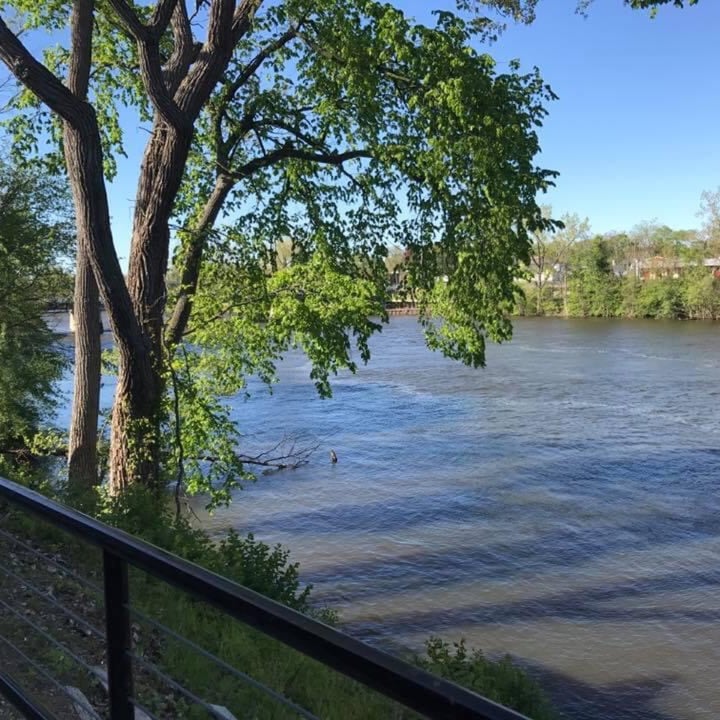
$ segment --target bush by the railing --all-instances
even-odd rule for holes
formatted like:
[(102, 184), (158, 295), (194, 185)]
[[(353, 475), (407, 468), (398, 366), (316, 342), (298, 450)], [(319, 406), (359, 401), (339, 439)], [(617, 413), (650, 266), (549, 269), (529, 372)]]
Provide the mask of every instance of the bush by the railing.
[(417, 658), (418, 664), (429, 671), (483, 695), (501, 704), (506, 705), (536, 720), (553, 720), (556, 716), (540, 686), (507, 656), (497, 661), (487, 659), (481, 651), (468, 649), (464, 640), (451, 644), (433, 636), (426, 644), (426, 657)]
[(232, 580), (301, 612), (308, 612), (311, 586), (302, 586), (299, 575), (299, 564), (290, 562), (290, 552), (279, 545), (271, 546), (258, 540), (251, 534), (244, 536), (230, 529), (224, 537), (216, 540), (205, 531), (192, 525), (187, 517), (177, 518), (171, 508), (146, 490), (140, 488), (127, 491), (120, 499), (103, 494), (93, 513), (99, 519)]

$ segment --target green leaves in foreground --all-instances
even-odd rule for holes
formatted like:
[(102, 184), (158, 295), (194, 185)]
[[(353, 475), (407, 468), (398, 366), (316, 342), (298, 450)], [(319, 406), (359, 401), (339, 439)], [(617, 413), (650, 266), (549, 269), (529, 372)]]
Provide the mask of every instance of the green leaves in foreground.
[(496, 661), (488, 659), (480, 650), (468, 649), (464, 640), (453, 644), (448, 643), (434, 636), (426, 644), (427, 657), (418, 659), (418, 663), (425, 669), (509, 707), (535, 720), (553, 720), (557, 717), (540, 686), (507, 656)]
[(384, 306), (377, 282), (344, 273), (330, 255), (317, 252), (308, 262), (265, 273), (249, 260), (243, 269), (237, 259), (205, 263), (200, 291), (195, 300), (192, 342), (175, 349), (171, 362), (167, 414), (169, 425), (170, 453), (167, 465), (170, 478), (176, 478), (180, 465), (184, 464), (184, 483), (190, 492), (209, 491), (211, 506), (229, 500), (229, 491), (252, 478), (241, 461), (242, 438), (228, 403), (222, 398), (246, 391), (248, 379), (254, 375), (270, 387), (276, 381), (275, 364), (287, 350), (301, 349), (312, 362), (311, 376), (321, 396), (331, 395), (330, 377), (344, 369), (355, 373), (357, 362), (369, 360), (369, 336), (381, 326), (375, 318), (384, 318)]
[[(178, 196), (165, 198), (174, 211), (173, 225), (179, 241), (173, 264), (182, 282), (167, 298), (169, 304), (192, 293), (193, 315), (182, 331), (186, 347), (152, 348), (165, 362), (168, 418), (181, 418), (169, 426), (167, 455), (180, 469), (190, 457), (241, 478), (228, 453), (238, 437), (221, 397), (243, 390), (250, 375), (272, 384), (277, 360), (292, 347), (304, 351), (312, 364), (311, 377), (321, 395), (328, 396), (331, 376), (369, 358), (368, 338), (379, 329), (388, 288), (383, 261), (391, 244), (406, 249), (406, 291), (418, 300), (430, 346), (473, 366), (483, 365), (485, 341), (510, 337), (506, 313), (515, 293), (515, 280), (529, 253), (531, 232), (553, 225), (543, 217), (536, 198), (552, 184), (556, 173), (537, 166), (538, 129), (554, 96), (535, 68), (523, 73), (515, 60), (502, 70), (480, 47), (485, 27), (477, 18), (482, 3), (458, 2), (458, 12), (437, 11), (428, 25), (417, 23), (394, 5), (373, 0), (281, 0), (260, 4), (195, 122), (193, 143)], [(123, 155), (127, 128), (152, 120), (138, 65), (137, 47), (123, 33), (112, 3), (98, 3), (93, 27), (90, 99), (99, 121), (108, 178)], [(17, 139), (25, 138), (24, 153), (36, 152), (41, 137), (54, 137), (53, 152), (59, 149), (58, 125), (30, 98), (20, 96), (10, 123)], [(30, 31), (62, 28), (71, 8), (66, 2), (36, 8), (24, 0), (16, 5)], [(67, 70), (67, 38), (60, 33), (60, 46), (43, 48), (47, 64), (62, 78)], [(529, 21), (533, 2), (492, 2), (492, 7)], [(177, 39), (169, 29), (160, 40), (162, 57), (172, 58)], [(201, 5), (192, 40), (202, 42), (205, 7)], [(134, 8), (144, 19), (152, 13), (152, 5)], [(291, 248), (282, 263), (277, 249), (285, 243)], [(152, 256), (164, 263), (165, 246)], [(157, 308), (167, 299), (160, 291)]]

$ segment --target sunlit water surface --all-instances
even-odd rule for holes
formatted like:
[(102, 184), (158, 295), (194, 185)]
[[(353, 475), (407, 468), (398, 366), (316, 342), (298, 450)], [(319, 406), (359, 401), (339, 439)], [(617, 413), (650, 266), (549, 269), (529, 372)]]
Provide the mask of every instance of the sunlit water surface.
[[(431, 633), (453, 640), (463, 637), (492, 656), (508, 652), (540, 677), (568, 718), (695, 719), (720, 718), (720, 326), (700, 323), (517, 320), (514, 341), (488, 350), (488, 368), (474, 371), (427, 351), (413, 318), (396, 318), (373, 343), (373, 361), (355, 375), (336, 378), (332, 400), (317, 399), (302, 356), (287, 356), (272, 396), (262, 389), (234, 405), (237, 422), (247, 433), (247, 451), (268, 447), (284, 434), (308, 436), (321, 446), (307, 466), (265, 477), (238, 493), (232, 507), (202, 520), (212, 531), (233, 527), (290, 548), (317, 600), (339, 610), (346, 630), (375, 643), (419, 647)], [(330, 447), (338, 453), (337, 466), (327, 460)]]

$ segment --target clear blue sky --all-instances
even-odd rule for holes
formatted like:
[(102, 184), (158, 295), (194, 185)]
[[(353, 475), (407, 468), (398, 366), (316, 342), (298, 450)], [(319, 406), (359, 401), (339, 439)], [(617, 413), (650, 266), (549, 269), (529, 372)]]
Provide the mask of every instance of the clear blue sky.
[[(645, 12), (629, 10), (620, 0), (595, 0), (586, 19), (575, 14), (575, 0), (540, 0), (536, 22), (530, 26), (512, 26), (489, 51), (505, 70), (507, 61), (517, 57), (527, 69), (537, 65), (560, 99), (550, 106), (550, 114), (540, 132), (542, 149), (541, 165), (561, 172), (556, 188), (541, 200), (552, 204), (556, 215), (572, 211), (589, 218), (594, 231), (628, 230), (639, 222), (653, 219), (677, 229), (697, 227), (700, 192), (720, 187), (720, 0), (700, 0), (699, 5), (681, 10), (663, 7), (654, 20)], [(111, 190), (111, 206), (119, 256), (127, 258), (135, 177), (146, 132), (130, 129), (128, 140), (130, 160)], [(452, 0), (395, 0), (395, 4), (422, 22), (432, 21), (425, 7), (453, 6)]]

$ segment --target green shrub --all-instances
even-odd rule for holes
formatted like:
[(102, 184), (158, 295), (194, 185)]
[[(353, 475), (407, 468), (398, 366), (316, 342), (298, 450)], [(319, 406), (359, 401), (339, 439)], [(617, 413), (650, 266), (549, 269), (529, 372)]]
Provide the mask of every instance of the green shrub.
[(463, 639), (458, 643), (450, 644), (434, 636), (426, 644), (427, 657), (418, 659), (418, 664), (427, 670), (507, 706), (536, 720), (552, 720), (557, 717), (554, 713), (540, 686), (507, 656), (497, 661), (488, 660), (480, 650), (468, 650)]
[(133, 488), (118, 498), (103, 494), (94, 509), (94, 515), (105, 522), (210, 570), (301, 612), (309, 612), (310, 586), (302, 587), (298, 564), (290, 562), (288, 550), (279, 545), (272, 547), (254, 538), (252, 534), (242, 537), (232, 529), (217, 543), (205, 530), (194, 527), (186, 517), (176, 518), (166, 498), (160, 498), (143, 488)]
[(665, 278), (657, 280), (647, 281), (642, 284), (641, 291), (638, 298), (637, 308), (638, 316), (642, 317), (660, 319), (681, 319), (687, 317), (683, 301), (683, 283), (681, 279)]
[(707, 272), (705, 268), (696, 268), (685, 277), (684, 300), (687, 312), (692, 318), (709, 319), (720, 319), (720, 280)]

